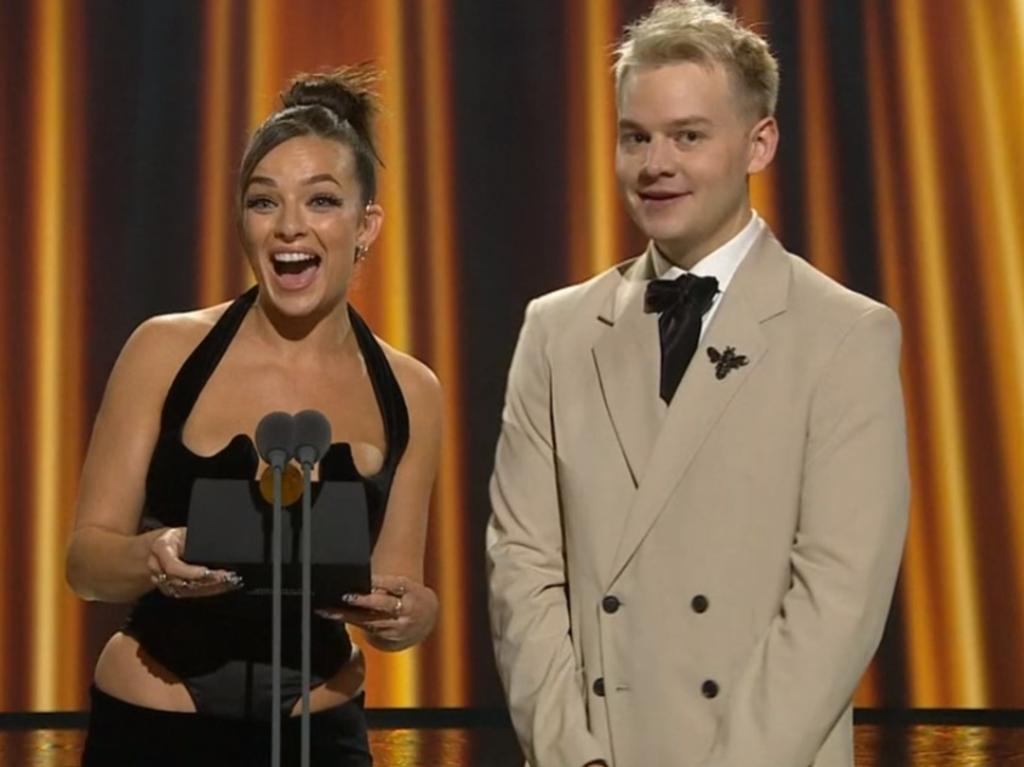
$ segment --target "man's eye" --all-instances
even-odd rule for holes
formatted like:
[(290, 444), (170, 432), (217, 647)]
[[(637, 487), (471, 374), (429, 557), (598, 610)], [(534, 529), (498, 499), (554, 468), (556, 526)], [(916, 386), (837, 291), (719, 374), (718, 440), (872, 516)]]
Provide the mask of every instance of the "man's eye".
[(629, 145), (635, 145), (643, 143), (647, 140), (644, 134), (637, 132), (628, 132), (621, 135), (621, 139), (624, 144)]
[(681, 143), (688, 144), (697, 143), (703, 136), (699, 131), (688, 130), (687, 131), (683, 131), (678, 135), (678, 139)]

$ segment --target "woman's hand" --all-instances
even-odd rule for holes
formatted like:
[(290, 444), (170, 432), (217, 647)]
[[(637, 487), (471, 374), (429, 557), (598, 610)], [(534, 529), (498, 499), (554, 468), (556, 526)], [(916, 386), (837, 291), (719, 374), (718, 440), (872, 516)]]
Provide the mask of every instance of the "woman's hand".
[(361, 628), (375, 647), (384, 650), (397, 650), (404, 649), (420, 642), (428, 636), (435, 625), (439, 606), (435, 593), (429, 588), (408, 577), (376, 574), (372, 578), (372, 589), (370, 594), (349, 594), (342, 597), (347, 606), (317, 610), (318, 614), (329, 619), (343, 621)]
[(153, 539), (147, 559), (151, 582), (165, 595), (176, 598), (213, 596), (235, 590), (242, 586), (242, 579), (235, 573), (222, 570), (211, 570), (205, 567), (189, 564), (180, 559), (184, 552), (186, 537), (186, 527), (177, 527), (164, 529)]

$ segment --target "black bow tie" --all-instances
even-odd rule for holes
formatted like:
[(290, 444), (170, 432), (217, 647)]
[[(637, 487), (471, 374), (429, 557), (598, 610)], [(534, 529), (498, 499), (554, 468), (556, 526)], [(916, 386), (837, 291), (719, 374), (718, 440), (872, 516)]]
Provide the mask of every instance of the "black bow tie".
[(655, 280), (648, 283), (645, 294), (644, 309), (646, 313), (658, 313), (661, 360), (660, 396), (666, 403), (670, 402), (697, 347), (700, 335), (702, 317), (708, 311), (718, 290), (718, 280), (713, 277), (698, 277), (691, 274), (685, 274), (674, 280)]

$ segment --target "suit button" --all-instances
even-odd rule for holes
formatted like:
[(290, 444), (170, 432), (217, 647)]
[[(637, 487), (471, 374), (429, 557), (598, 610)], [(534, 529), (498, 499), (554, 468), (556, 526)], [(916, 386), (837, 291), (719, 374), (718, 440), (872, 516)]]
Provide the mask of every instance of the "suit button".
[(596, 695), (603, 697), (605, 694), (605, 687), (603, 678), (599, 678), (594, 681), (593, 686), (593, 690)]
[(709, 602), (705, 595), (697, 594), (691, 601), (691, 606), (694, 612), (701, 614), (707, 610), (709, 606)]
[(702, 685), (701, 690), (702, 694), (705, 698), (712, 699), (718, 695), (719, 691), (719, 685), (713, 680), (706, 680)]
[(619, 608), (621, 603), (614, 595), (604, 596), (602, 602), (602, 606), (605, 612), (611, 614), (615, 613)]

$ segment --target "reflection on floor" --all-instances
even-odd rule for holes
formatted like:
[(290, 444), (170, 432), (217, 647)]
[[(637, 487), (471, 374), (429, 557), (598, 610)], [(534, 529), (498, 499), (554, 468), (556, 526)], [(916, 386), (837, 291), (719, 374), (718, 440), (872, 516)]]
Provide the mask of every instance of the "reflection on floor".
[[(857, 767), (968, 767), (1024, 765), (1024, 728), (934, 725), (865, 725), (856, 726), (855, 745)], [(471, 729), (383, 729), (371, 731), (371, 743), (377, 767), (522, 767), (522, 761), (512, 733), (506, 728), (475, 727)], [(7, 767), (77, 767), (84, 734), (83, 730), (0, 730), (0, 765)]]

